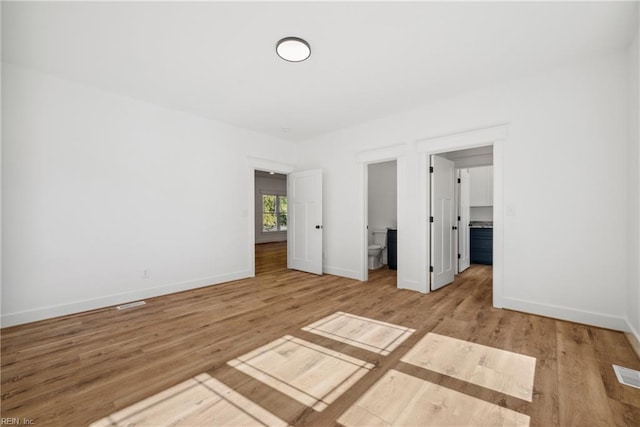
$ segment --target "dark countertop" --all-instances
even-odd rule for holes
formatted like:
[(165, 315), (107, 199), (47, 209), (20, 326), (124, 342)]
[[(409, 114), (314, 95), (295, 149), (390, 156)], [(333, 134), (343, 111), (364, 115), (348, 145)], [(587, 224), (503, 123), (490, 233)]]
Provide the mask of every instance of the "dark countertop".
[(493, 221), (470, 221), (470, 225), (469, 223), (470, 228), (493, 228)]

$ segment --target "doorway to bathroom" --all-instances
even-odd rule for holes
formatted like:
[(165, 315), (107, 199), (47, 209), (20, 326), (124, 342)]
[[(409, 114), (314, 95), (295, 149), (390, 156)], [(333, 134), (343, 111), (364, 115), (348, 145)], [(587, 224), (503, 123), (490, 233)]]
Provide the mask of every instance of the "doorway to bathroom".
[(287, 175), (278, 173), (256, 170), (254, 177), (255, 183), (254, 187), (255, 195), (255, 275), (269, 274), (287, 269), (287, 237), (288, 215), (287, 180)]
[(396, 286), (398, 262), (397, 239), (398, 212), (397, 175), (397, 160), (391, 160), (367, 164), (367, 193), (366, 207), (367, 223), (367, 280), (378, 283), (384, 283)]

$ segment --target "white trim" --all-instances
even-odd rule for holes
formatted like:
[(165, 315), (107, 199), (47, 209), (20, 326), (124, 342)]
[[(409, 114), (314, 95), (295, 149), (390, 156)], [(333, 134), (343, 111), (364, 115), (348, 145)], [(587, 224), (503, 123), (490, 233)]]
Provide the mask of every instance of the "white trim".
[(397, 249), (396, 259), (397, 263), (397, 275), (396, 286), (400, 289), (411, 289), (416, 290), (417, 288), (409, 284), (413, 282), (406, 277), (409, 273), (407, 266), (407, 261), (414, 255), (407, 248), (411, 239), (407, 237), (414, 232), (406, 225), (411, 223), (411, 214), (405, 206), (405, 202), (409, 200), (408, 189), (410, 187), (408, 170), (411, 168), (410, 160), (407, 155), (401, 155), (396, 159), (397, 171), (397, 183), (396, 187), (397, 201), (397, 241), (396, 245)]
[(636, 354), (640, 357), (640, 334), (631, 324), (628, 319), (626, 320), (627, 326), (627, 331), (624, 333)]
[(368, 163), (360, 162), (359, 181), (359, 187), (361, 191), (358, 202), (360, 214), (359, 232), (360, 250), (359, 248), (360, 270), (358, 279), (362, 281), (368, 281), (368, 232), (367, 228), (368, 220)]
[(257, 170), (268, 172), (273, 172), (282, 174), (286, 175), (294, 171), (294, 167), (290, 164), (274, 161), (267, 159), (249, 156), (247, 156), (247, 160), (252, 169)]
[(425, 292), (420, 291), (421, 286), (421, 282), (417, 280), (412, 280), (404, 279), (398, 282), (398, 289), (403, 289), (416, 291), (424, 293)]
[[(504, 238), (503, 187), (504, 183), (503, 172), (503, 147), (508, 131), (508, 125), (500, 125), (441, 136), (425, 138), (416, 141), (416, 150), (421, 153), (419, 177), (422, 186), (430, 180), (427, 170), (430, 155), (489, 145), (493, 145), (494, 181), (494, 206), (493, 269), (493, 306), (497, 308), (503, 308), (503, 280), (504, 268), (503, 264), (504, 244)], [(424, 238), (420, 240), (420, 259), (420, 268), (424, 273), (420, 287), (425, 293), (429, 293), (429, 276), (428, 272), (430, 255), (429, 240), (429, 227), (427, 226), (428, 208), (430, 197), (430, 187), (426, 184), (426, 190), (419, 193), (422, 219), (419, 231)]]
[(250, 261), (249, 277), (255, 277), (255, 250), (256, 238), (255, 233), (256, 229), (255, 208), (255, 170), (270, 171), (287, 175), (295, 170), (292, 165), (261, 158), (247, 156), (248, 172), (248, 211), (246, 216), (248, 221), (249, 239), (249, 244), (247, 250), (247, 257)]
[(258, 236), (255, 241), (255, 244), (267, 243), (280, 242), (287, 241), (287, 230), (279, 230), (281, 231), (265, 232), (260, 232)]
[(249, 277), (250, 270), (243, 270), (228, 274), (206, 277), (188, 281), (162, 285), (137, 291), (120, 293), (108, 296), (45, 307), (1, 315), (0, 320), (2, 328), (26, 323), (98, 309), (102, 309), (129, 302), (166, 295), (170, 294), (219, 284)]
[(504, 156), (504, 139), (494, 140), (493, 147), (493, 175), (494, 187), (493, 196), (494, 198), (493, 205), (493, 306), (499, 308), (503, 308), (504, 270)]
[(362, 151), (357, 153), (356, 158), (359, 163), (375, 163), (393, 160), (396, 159), (405, 153), (408, 147), (408, 143), (397, 144), (368, 150)]
[(503, 308), (539, 315), (547, 317), (610, 329), (621, 331), (626, 331), (628, 328), (627, 320), (623, 318), (600, 313), (575, 309), (547, 304), (536, 303), (516, 298), (504, 297), (502, 298)]
[(341, 268), (328, 266), (323, 264), (323, 273), (347, 278), (356, 280), (360, 280), (360, 272), (355, 270)]
[(428, 151), (431, 155), (449, 151), (456, 150), (485, 146), (496, 140), (506, 140), (508, 133), (508, 125), (502, 123), (501, 125), (449, 134), (431, 137), (423, 138), (416, 141), (416, 148), (418, 152), (424, 152)]

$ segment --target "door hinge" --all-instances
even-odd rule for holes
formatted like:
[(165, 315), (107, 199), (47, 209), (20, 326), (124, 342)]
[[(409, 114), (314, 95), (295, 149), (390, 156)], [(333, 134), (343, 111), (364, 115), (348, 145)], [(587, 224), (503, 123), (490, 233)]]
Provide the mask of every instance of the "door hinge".
[(458, 259), (461, 259), (461, 254), (459, 254), (457, 255)]
[(432, 223), (434, 222), (434, 217), (432, 216), (429, 217), (429, 222)]
[(457, 180), (458, 183), (461, 183), (461, 179), (459, 177)]
[(457, 219), (459, 221), (461, 221), (461, 216), (458, 216)]
[(430, 272), (434, 272), (434, 267), (432, 266), (429, 267), (430, 271), (429, 269)]
[(434, 167), (432, 166), (430, 166), (429, 171), (431, 173), (435, 172), (434, 171)]

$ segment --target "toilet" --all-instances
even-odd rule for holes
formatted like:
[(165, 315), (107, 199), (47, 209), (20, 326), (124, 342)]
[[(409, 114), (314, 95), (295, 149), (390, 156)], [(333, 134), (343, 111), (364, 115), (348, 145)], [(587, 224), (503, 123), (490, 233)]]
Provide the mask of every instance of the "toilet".
[(373, 244), (368, 246), (368, 269), (372, 270), (380, 268), (383, 264), (382, 259), (383, 252), (386, 247), (386, 230), (375, 230), (372, 232), (373, 236)]

